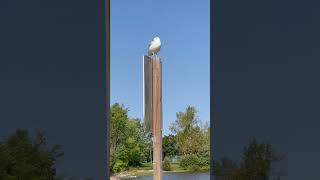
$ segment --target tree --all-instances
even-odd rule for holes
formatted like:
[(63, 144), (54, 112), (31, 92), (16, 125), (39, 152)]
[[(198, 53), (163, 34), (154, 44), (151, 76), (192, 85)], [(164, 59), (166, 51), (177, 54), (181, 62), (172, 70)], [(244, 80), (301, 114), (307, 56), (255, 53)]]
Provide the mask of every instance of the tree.
[[(115, 164), (117, 159), (119, 159), (119, 148), (123, 149), (123, 145), (122, 145), (126, 140), (126, 130), (128, 118), (128, 109), (118, 103), (116, 103), (111, 106), (110, 111), (110, 168), (112, 171), (112, 168)], [(125, 158), (127, 157), (122, 157)]]
[(263, 143), (258, 143), (256, 139), (252, 139), (254, 140), (250, 141), (249, 145), (244, 147), (244, 149), (242, 159), (242, 163), (241, 165), (243, 170), (244, 170), (243, 174), (249, 179), (260, 179), (265, 180), (269, 178), (270, 177), (271, 167), (272, 163), (282, 160), (284, 158), (281, 156), (276, 154), (271, 144), (266, 143), (262, 142)]
[(237, 172), (239, 168), (237, 163), (230, 159), (226, 157), (223, 157), (213, 165), (213, 170), (215, 174), (217, 180), (226, 180), (224, 179), (232, 180), (236, 179)]
[(119, 172), (126, 169), (130, 166), (139, 166), (149, 158), (149, 143), (151, 140), (148, 135), (144, 130), (143, 126), (139, 118), (128, 118), (128, 109), (118, 103), (116, 103), (111, 106), (110, 112), (111, 116), (110, 127), (111, 125), (110, 142), (110, 170), (113, 172)]
[(240, 180), (266, 180), (270, 179), (271, 175), (271, 168), (273, 163), (279, 161), (283, 159), (283, 157), (276, 154), (271, 144), (262, 142), (260, 144), (257, 140), (253, 139), (253, 140), (249, 142), (249, 145), (244, 147), (244, 151), (243, 152), (242, 157), (239, 163), (237, 163), (225, 157), (219, 160), (218, 162), (214, 163), (214, 168), (213, 170), (216, 176), (217, 180), (221, 179)]
[(171, 134), (167, 136), (164, 136), (163, 138), (163, 142), (162, 146), (163, 152), (163, 157), (172, 157), (176, 155), (177, 155), (178, 151), (176, 148), (177, 141), (176, 140), (175, 136)]
[(201, 122), (196, 115), (197, 111), (194, 107), (188, 105), (184, 112), (180, 112), (176, 113), (176, 118), (175, 122), (171, 124), (170, 130), (174, 134), (175, 138), (175, 148), (180, 156), (180, 161), (179, 163), (180, 167), (194, 171), (205, 171), (209, 170), (210, 162), (210, 129), (208, 124), (201, 126)]
[(143, 156), (145, 157), (145, 162), (152, 162), (153, 154), (153, 149), (152, 134), (149, 132), (145, 131), (145, 128), (144, 131), (144, 138), (143, 142), (145, 143), (144, 154)]
[(200, 127), (200, 121), (197, 117), (196, 114), (197, 112), (195, 108), (196, 107), (188, 106), (184, 112), (180, 112), (176, 113), (176, 119), (174, 123), (172, 123), (170, 129), (173, 134), (175, 134), (176, 138), (176, 148), (177, 148), (180, 155), (192, 154), (196, 154), (203, 153), (203, 151), (207, 150), (209, 146), (209, 142), (205, 133), (204, 129)]
[(134, 166), (140, 166), (142, 162), (146, 162), (148, 158), (149, 154), (149, 149), (148, 144), (151, 139), (151, 137), (149, 141), (148, 139), (148, 135), (145, 131), (143, 127), (143, 125), (140, 119), (134, 118), (136, 119), (129, 119), (127, 126), (128, 133), (127, 144), (128, 148), (130, 149), (129, 154), (129, 165)]
[(61, 146), (55, 145), (51, 148), (47, 146), (46, 138), (43, 131), (38, 131), (35, 138), (30, 137), (27, 130), (18, 129), (16, 132), (3, 142), (0, 143), (0, 179), (17, 180), (21, 179), (26, 180), (52, 180), (56, 179), (56, 170), (54, 166), (57, 159), (63, 155), (63, 153), (61, 150)]
[(171, 163), (169, 158), (167, 157), (165, 157), (163, 161), (162, 167), (164, 171), (170, 171), (171, 169)]

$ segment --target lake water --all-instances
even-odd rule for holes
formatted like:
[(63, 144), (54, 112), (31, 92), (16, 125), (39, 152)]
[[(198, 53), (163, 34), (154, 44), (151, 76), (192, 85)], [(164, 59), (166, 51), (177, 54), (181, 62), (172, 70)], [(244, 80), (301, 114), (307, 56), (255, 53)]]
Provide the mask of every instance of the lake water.
[[(207, 173), (163, 173), (163, 180), (210, 180), (210, 176), (209, 172)], [(131, 180), (152, 180), (152, 176), (147, 176), (147, 177), (129, 178)]]

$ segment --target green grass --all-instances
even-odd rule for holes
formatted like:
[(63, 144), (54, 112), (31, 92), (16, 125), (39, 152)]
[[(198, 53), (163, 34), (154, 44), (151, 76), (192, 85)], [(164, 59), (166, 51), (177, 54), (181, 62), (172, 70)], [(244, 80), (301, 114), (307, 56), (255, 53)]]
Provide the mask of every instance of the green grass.
[[(152, 163), (142, 163), (142, 166), (138, 167), (130, 167), (128, 171), (125, 171), (128, 173), (133, 176), (143, 177), (144, 176), (152, 176), (153, 174), (153, 170), (152, 172), (153, 166), (152, 168)], [(172, 172), (191, 172), (190, 170), (186, 170), (180, 167), (178, 163), (172, 163), (171, 166), (171, 171), (163, 171), (163, 173)]]
[(153, 168), (151, 163), (142, 163), (142, 166), (138, 167), (131, 167), (130, 166), (129, 171), (142, 170), (152, 170)]
[(186, 172), (189, 170), (186, 170), (180, 167), (178, 163), (172, 163), (171, 166), (171, 172)]
[[(153, 163), (142, 163), (142, 166), (138, 167), (131, 167), (130, 166), (129, 171), (146, 170), (151, 170), (153, 169), (152, 164)], [(180, 167), (178, 163), (172, 163), (171, 166), (171, 171), (187, 171), (185, 170), (184, 169)]]
[(138, 167), (130, 167), (128, 171), (128, 172), (134, 176), (140, 176), (138, 177), (148, 176), (152, 175), (153, 171), (152, 173), (153, 166), (152, 168), (152, 163), (142, 163), (142, 166)]

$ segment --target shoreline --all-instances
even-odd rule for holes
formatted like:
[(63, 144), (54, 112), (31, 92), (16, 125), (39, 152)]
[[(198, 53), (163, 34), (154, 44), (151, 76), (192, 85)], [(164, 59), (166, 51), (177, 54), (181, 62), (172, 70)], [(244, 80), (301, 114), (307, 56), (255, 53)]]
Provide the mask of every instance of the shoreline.
[[(113, 174), (110, 178), (110, 180), (120, 180), (122, 178), (134, 178), (139, 177), (152, 176), (153, 172), (153, 170), (130, 170), (128, 171), (124, 171), (117, 174)], [(173, 170), (171, 171), (163, 171), (163, 173), (196, 173), (207, 172), (211, 172), (209, 171), (198, 171), (180, 170)]]

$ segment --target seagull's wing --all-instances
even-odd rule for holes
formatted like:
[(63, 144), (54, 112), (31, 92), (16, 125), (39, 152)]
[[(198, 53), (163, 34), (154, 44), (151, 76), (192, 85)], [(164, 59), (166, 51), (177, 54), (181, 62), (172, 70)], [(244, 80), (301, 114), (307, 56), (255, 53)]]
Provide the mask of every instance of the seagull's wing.
[(151, 41), (148, 45), (149, 48), (153, 43), (153, 41)]

